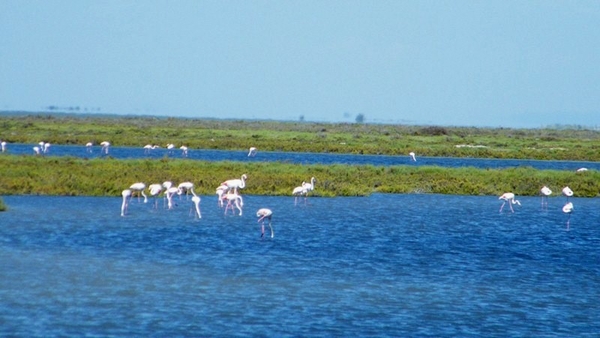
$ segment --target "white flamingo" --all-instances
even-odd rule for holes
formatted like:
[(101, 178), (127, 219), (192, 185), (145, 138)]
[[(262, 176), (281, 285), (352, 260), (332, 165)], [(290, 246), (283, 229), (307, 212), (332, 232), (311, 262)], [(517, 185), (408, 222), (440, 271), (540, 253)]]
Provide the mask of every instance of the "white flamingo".
[(176, 187), (170, 187), (165, 191), (165, 195), (167, 199), (168, 204), (168, 208), (170, 211), (173, 207), (173, 205), (172, 198), (173, 200), (173, 195), (180, 192), (180, 190)]
[(252, 157), (256, 156), (257, 150), (257, 148), (255, 147), (250, 147), (249, 150), (248, 155), (246, 156), (251, 157)]
[(50, 143), (43, 143), (43, 153), (48, 153), (49, 151), (49, 149), (51, 145)]
[(188, 147), (183, 145), (179, 148), (182, 150), (182, 155), (183, 157), (187, 157), (188, 155)]
[(138, 202), (140, 199), (140, 195), (144, 197), (144, 203), (147, 203), (147, 196), (144, 191), (146, 187), (146, 185), (145, 184), (141, 182), (138, 182), (133, 184), (128, 188), (132, 190), (132, 197), (137, 191), (138, 195)]
[(174, 144), (167, 144), (166, 146), (168, 154), (172, 154), (174, 147), (175, 147)]
[(235, 214), (234, 205), (239, 211), (239, 216), (243, 215), (242, 214), (243, 200), (241, 196), (234, 192), (228, 192), (224, 195), (223, 199), (227, 200), (227, 204), (225, 207), (225, 215), (226, 215), (229, 208), (231, 207), (232, 213)]
[(162, 191), (163, 187), (161, 184), (155, 183), (156, 184), (152, 184), (147, 188), (149, 188), (150, 196), (153, 196), (155, 202), (153, 208), (157, 209), (158, 207), (158, 196)]
[(295, 196), (295, 205), (297, 205), (298, 198), (303, 195), (306, 203), (306, 200), (307, 190), (305, 186), (305, 182), (302, 182), (302, 185), (298, 186), (293, 189), (292, 194), (293, 195)]
[(225, 185), (220, 185), (220, 186), (216, 188), (216, 193), (218, 197), (218, 205), (219, 207), (223, 207), (224, 206), (223, 199), (223, 195), (230, 189)]
[(521, 204), (517, 199), (516, 201), (515, 196), (513, 193), (507, 192), (500, 196), (499, 199), (503, 200), (502, 207), (501, 205), (500, 212), (502, 212), (504, 206), (508, 201), (511, 210), (514, 214), (514, 208), (513, 210), (512, 204), (516, 204), (521, 205)]
[(31, 149), (33, 149), (35, 155), (40, 155), (41, 153), (40, 147), (36, 146), (35, 146)]
[(199, 220), (201, 218), (200, 203), (201, 200), (199, 196), (197, 196), (194, 192), (194, 196), (192, 198), (193, 205), (191, 209), (190, 210), (190, 215), (194, 210), (195, 208), (195, 216), (197, 216)]
[(148, 144), (143, 147), (144, 148), (144, 152), (145, 154), (149, 154), (151, 150), (153, 150), (157, 148), (161, 148), (157, 145), (152, 145)]
[(121, 216), (125, 216), (126, 213), (128, 208), (128, 201), (131, 197), (131, 195), (132, 193), (130, 189), (126, 189), (122, 191), (122, 198), (123, 198), (122, 202), (121, 211)]
[(268, 225), (271, 231), (271, 238), (275, 237), (274, 236), (274, 231), (271, 223), (272, 219), (272, 215), (273, 213), (271, 209), (266, 208), (262, 208), (257, 211), (256, 216), (259, 217), (258, 222), (259, 224), (262, 220), (261, 231), (261, 237), (263, 237), (265, 228), (264, 226), (264, 222), (268, 219)]
[(227, 186), (229, 190), (233, 189), (236, 194), (239, 187), (239, 189), (241, 189), (245, 188), (245, 180), (247, 179), (247, 175), (243, 174), (240, 179), (231, 179), (226, 181), (220, 184)]
[(86, 151), (90, 153), (92, 152), (93, 144), (92, 142), (87, 142), (86, 145)]
[(541, 205), (542, 203), (542, 209), (547, 209), (548, 203), (548, 197), (552, 194), (552, 190), (546, 186), (543, 186), (540, 190), (540, 192), (542, 196), (542, 200)]
[(109, 152), (110, 142), (106, 141), (104, 141), (100, 143), (101, 147), (101, 153), (108, 154)]
[(410, 152), (409, 155), (412, 160), (413, 161), (417, 162), (416, 161), (415, 153), (414, 152)]
[(570, 220), (571, 214), (573, 211), (574, 207), (572, 202), (568, 202), (563, 206), (562, 211), (570, 216), (568, 216), (567, 225), (567, 229), (569, 229), (570, 225)]
[(189, 199), (189, 196), (188, 196), (190, 192), (194, 195), (196, 195), (193, 189), (194, 189), (194, 184), (191, 182), (183, 182), (178, 185), (178, 187), (181, 192), (181, 194), (184, 190), (186, 195), (186, 200)]
[(7, 142), (3, 141), (1, 143), (0, 141), (1, 151), (4, 152), (6, 151), (6, 148)]
[(567, 186), (562, 189), (562, 194), (567, 197), (567, 201), (569, 201), (569, 198), (573, 196), (573, 191)]

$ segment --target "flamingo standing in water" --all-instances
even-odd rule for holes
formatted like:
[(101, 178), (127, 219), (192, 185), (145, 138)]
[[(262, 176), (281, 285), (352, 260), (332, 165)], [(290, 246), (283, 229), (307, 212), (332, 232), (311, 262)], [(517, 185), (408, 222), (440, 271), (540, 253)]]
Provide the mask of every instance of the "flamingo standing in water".
[(183, 157), (187, 157), (188, 155), (188, 147), (183, 145), (179, 148), (182, 150), (182, 155)]
[(571, 214), (573, 211), (574, 207), (572, 202), (568, 202), (563, 206), (562, 211), (567, 214), (568, 214), (567, 226), (567, 230), (568, 230), (570, 226), (570, 222)]
[(234, 207), (235, 206), (239, 211), (239, 216), (243, 216), (242, 215), (243, 200), (241, 196), (234, 192), (233, 193), (229, 192), (227, 192), (225, 196), (223, 197), (226, 201), (227, 199), (227, 204), (225, 207), (225, 215), (226, 215), (229, 208), (231, 208), (233, 214), (235, 214)]
[(6, 150), (6, 146), (8, 144), (4, 141), (1, 141), (3, 142), (0, 142), (1, 150), (3, 152), (7, 151)]
[(547, 209), (548, 203), (548, 197), (552, 194), (552, 190), (546, 186), (543, 186), (540, 190), (540, 192), (542, 196), (542, 201), (541, 203), (542, 209)]
[(158, 196), (161, 192), (163, 188), (164, 187), (160, 184), (157, 183), (149, 185), (149, 187), (150, 195), (154, 197), (154, 201), (155, 201), (153, 208), (156, 209), (158, 209), (158, 204), (157, 200)]
[(295, 196), (295, 205), (297, 205), (298, 197), (303, 196), (306, 204), (306, 200), (307, 190), (305, 186), (305, 182), (302, 182), (302, 185), (298, 186), (293, 189), (292, 194), (293, 195)]
[(34, 146), (33, 149), (35, 155), (40, 155), (41, 152), (40, 147), (36, 146)]
[(190, 192), (194, 195), (196, 195), (193, 189), (194, 189), (194, 184), (191, 182), (183, 182), (178, 185), (180, 192), (181, 194), (184, 190), (186, 194), (186, 200), (190, 198), (188, 196)]
[(109, 152), (110, 142), (106, 141), (104, 141), (100, 143), (101, 147), (101, 153), (108, 154)]
[(245, 180), (247, 179), (247, 175), (243, 174), (240, 179), (231, 179), (226, 181), (220, 184), (227, 186), (229, 190), (233, 189), (235, 194), (236, 192), (237, 194), (237, 188), (241, 189), (245, 188)]
[(567, 197), (567, 201), (569, 201), (569, 198), (573, 196), (573, 191), (567, 186), (562, 189), (562, 194)]
[(144, 192), (146, 186), (144, 183), (140, 182), (132, 184), (132, 185), (128, 188), (132, 190), (132, 197), (135, 192), (139, 193), (138, 194), (138, 202), (140, 199), (140, 195), (144, 197), (144, 203), (147, 203), (147, 196)]
[(195, 216), (197, 216), (199, 220), (201, 218), (200, 203), (201, 200), (199, 196), (197, 196), (194, 192), (192, 199), (193, 205), (191, 209), (190, 210), (190, 216), (191, 214), (195, 208)]
[(252, 157), (256, 156), (257, 150), (257, 148), (255, 147), (250, 147), (249, 150), (248, 155), (246, 156), (251, 157)]
[(275, 237), (274, 236), (274, 231), (271, 223), (272, 219), (272, 214), (273, 214), (272, 210), (271, 210), (267, 208), (262, 208), (257, 211), (256, 216), (259, 217), (258, 222), (259, 224), (262, 220), (261, 231), (261, 237), (264, 237), (264, 229), (265, 231), (264, 223), (267, 218), (269, 220), (268, 225), (271, 231), (271, 238)]
[(223, 207), (224, 206), (223, 201), (224, 196), (223, 195), (230, 189), (225, 185), (220, 185), (220, 186), (216, 188), (216, 193), (218, 196), (218, 205), (219, 207)]
[(91, 142), (87, 142), (86, 145), (86, 151), (90, 153), (92, 152), (93, 143)]
[(417, 162), (416, 161), (415, 153), (414, 152), (410, 152), (409, 155), (412, 160), (413, 161)]
[(514, 208), (513, 210), (512, 204), (516, 204), (521, 205), (521, 203), (517, 200), (515, 199), (515, 195), (512, 193), (505, 193), (498, 198), (504, 201), (503, 202), (499, 211), (500, 212), (502, 212), (504, 205), (508, 202), (512, 213), (513, 212), (514, 214)]
[(168, 207), (168, 208), (170, 211), (173, 207), (172, 199), (174, 194), (178, 193), (181, 191), (176, 187), (170, 187), (165, 191), (165, 195), (167, 199)]
[(121, 209), (121, 216), (125, 216), (128, 206), (128, 201), (131, 197), (132, 192), (130, 189), (126, 189), (122, 191), (122, 195), (123, 199)]

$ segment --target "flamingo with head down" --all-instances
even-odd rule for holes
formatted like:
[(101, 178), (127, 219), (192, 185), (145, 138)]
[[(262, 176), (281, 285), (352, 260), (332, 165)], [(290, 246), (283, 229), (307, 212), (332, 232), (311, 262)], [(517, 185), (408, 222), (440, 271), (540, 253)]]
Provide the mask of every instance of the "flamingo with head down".
[(265, 220), (269, 220), (268, 225), (271, 231), (271, 238), (275, 237), (274, 236), (274, 232), (271, 222), (272, 224), (272, 217), (273, 213), (271, 209), (266, 208), (262, 208), (257, 211), (257, 212), (256, 216), (259, 217), (258, 222), (259, 224), (262, 220), (261, 229), (261, 237), (264, 237), (264, 231), (265, 229), (264, 224)]
[(517, 199), (516, 201), (515, 196), (513, 193), (507, 192), (500, 196), (499, 199), (503, 200), (502, 207), (501, 205), (500, 212), (502, 212), (504, 205), (508, 202), (512, 213), (513, 212), (514, 214), (514, 208), (513, 210), (512, 204), (516, 204), (521, 205), (521, 204)]

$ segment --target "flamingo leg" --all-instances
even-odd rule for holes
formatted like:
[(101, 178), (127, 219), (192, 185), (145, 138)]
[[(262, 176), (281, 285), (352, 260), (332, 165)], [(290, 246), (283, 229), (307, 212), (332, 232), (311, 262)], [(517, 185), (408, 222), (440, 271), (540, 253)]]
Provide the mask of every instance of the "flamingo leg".
[(502, 212), (504, 206), (506, 202), (503, 202), (500, 208), (499, 212)]

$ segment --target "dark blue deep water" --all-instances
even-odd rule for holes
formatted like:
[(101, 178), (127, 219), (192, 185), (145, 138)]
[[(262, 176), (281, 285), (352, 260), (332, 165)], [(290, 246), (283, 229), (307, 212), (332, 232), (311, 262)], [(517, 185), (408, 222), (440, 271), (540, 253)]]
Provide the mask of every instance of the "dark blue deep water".
[[(413, 162), (408, 155), (404, 156), (364, 155), (317, 153), (300, 153), (259, 151), (255, 157), (248, 157), (246, 151), (230, 151), (199, 149), (189, 149), (187, 158), (191, 160), (222, 161), (280, 162), (302, 164), (339, 164), (384, 166), (397, 165), (460, 167), (495, 168), (531, 167), (542, 170), (563, 170), (574, 171), (582, 167), (595, 170), (600, 170), (600, 162), (578, 161), (555, 161), (500, 159), (429, 157), (417, 157), (417, 161)], [(119, 159), (160, 158), (168, 157), (175, 158), (182, 158), (182, 151), (176, 148), (171, 154), (164, 148), (156, 149), (146, 153), (142, 147), (110, 147), (108, 156)], [(70, 156), (88, 158), (106, 157), (100, 153), (100, 147), (96, 146), (91, 153), (86, 150), (85, 146), (72, 146), (52, 145), (45, 156)], [(25, 144), (8, 144), (7, 153), (16, 154), (33, 155), (33, 145)]]
[[(295, 205), (292, 197), (245, 196), (243, 216), (224, 215), (214, 196), (201, 196), (202, 219), (194, 219), (189, 213), (191, 202), (183, 198), (173, 210), (152, 210), (151, 205), (132, 201), (127, 217), (120, 217), (121, 198), (17, 196), (2, 197), (10, 209), (0, 215), (0, 336), (47, 337), (59, 336), (222, 337), (268, 336), (273, 337), (299, 336), (464, 337), (597, 337), (600, 330), (600, 202), (596, 199), (573, 198), (575, 209), (567, 229), (567, 217), (561, 210), (565, 197), (551, 197), (547, 211), (541, 210), (539, 198), (523, 197), (515, 212), (499, 212), (500, 202), (495, 196), (398, 195), (377, 194), (369, 197), (309, 198), (308, 203)], [(255, 214), (260, 207), (272, 208), (275, 237), (261, 238)]]

